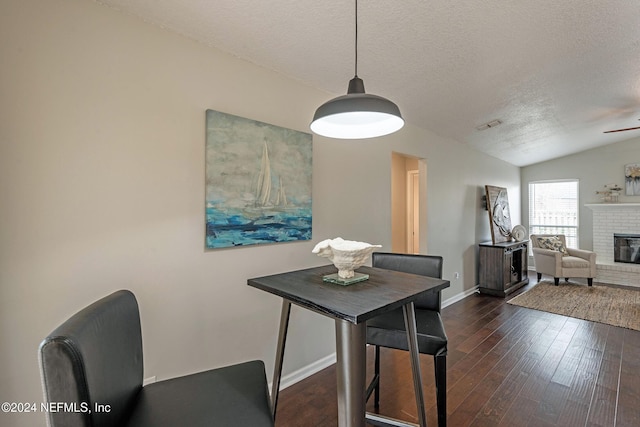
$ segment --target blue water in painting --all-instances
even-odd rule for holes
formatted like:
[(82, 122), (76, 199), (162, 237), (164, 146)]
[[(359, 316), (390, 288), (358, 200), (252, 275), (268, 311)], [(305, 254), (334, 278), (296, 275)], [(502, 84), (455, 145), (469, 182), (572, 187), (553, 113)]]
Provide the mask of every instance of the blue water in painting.
[(284, 208), (272, 207), (236, 209), (207, 207), (206, 212), (206, 248), (216, 248), (304, 240), (310, 240), (312, 233), (312, 215), (311, 208), (291, 207)]

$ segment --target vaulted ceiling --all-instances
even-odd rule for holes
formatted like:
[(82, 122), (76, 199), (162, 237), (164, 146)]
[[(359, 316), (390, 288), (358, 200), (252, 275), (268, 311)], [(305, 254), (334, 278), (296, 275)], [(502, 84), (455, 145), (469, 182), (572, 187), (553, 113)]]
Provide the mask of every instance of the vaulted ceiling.
[[(633, 0), (604, 1), (600, 0), (452, 0), (360, 0), (358, 14), (359, 51), (358, 74), (364, 81), (367, 92), (387, 97), (397, 103), (407, 121), (518, 166), (523, 166), (640, 136), (640, 130), (603, 134), (606, 130), (640, 126), (640, 4)], [(327, 92), (327, 99), (346, 93), (347, 84), (354, 74), (354, 0), (98, 0), (105, 4), (209, 45)], [(494, 120), (501, 120), (501, 125), (481, 130), (477, 127)]]

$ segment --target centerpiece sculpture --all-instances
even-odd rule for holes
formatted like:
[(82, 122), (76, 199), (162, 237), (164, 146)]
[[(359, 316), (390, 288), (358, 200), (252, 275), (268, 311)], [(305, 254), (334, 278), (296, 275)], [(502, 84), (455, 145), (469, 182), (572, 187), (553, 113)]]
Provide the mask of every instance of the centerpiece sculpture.
[(331, 274), (323, 277), (324, 281), (345, 285), (360, 282), (368, 279), (369, 275), (355, 272), (354, 270), (364, 265), (371, 253), (382, 245), (373, 245), (368, 243), (355, 241), (345, 240), (339, 237), (334, 239), (329, 239), (319, 242), (311, 252), (319, 256), (329, 258), (338, 269), (338, 273)]

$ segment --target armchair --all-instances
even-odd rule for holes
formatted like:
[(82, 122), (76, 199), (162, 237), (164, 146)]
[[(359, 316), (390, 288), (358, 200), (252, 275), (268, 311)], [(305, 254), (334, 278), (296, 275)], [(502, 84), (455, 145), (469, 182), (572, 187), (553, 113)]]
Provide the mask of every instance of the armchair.
[(560, 277), (564, 277), (567, 282), (569, 278), (587, 278), (589, 287), (593, 285), (593, 279), (596, 275), (596, 253), (591, 251), (571, 248), (567, 248), (566, 243), (566, 239), (564, 235), (545, 234), (539, 234), (530, 236), (536, 271), (538, 280), (541, 279), (542, 274), (553, 276), (555, 285), (558, 286)]

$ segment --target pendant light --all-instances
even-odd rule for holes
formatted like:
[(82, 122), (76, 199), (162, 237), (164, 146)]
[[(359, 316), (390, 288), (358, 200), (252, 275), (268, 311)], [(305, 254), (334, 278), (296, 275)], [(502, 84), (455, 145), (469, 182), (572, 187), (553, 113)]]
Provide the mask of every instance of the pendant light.
[(314, 133), (331, 138), (348, 139), (358, 139), (371, 138), (390, 134), (397, 131), (403, 127), (404, 123), (398, 106), (388, 99), (378, 96), (365, 93), (363, 80), (358, 77), (357, 72), (358, 49), (357, 6), (357, 0), (355, 0), (355, 77), (349, 81), (347, 94), (333, 99), (323, 104), (316, 110), (310, 128)]

